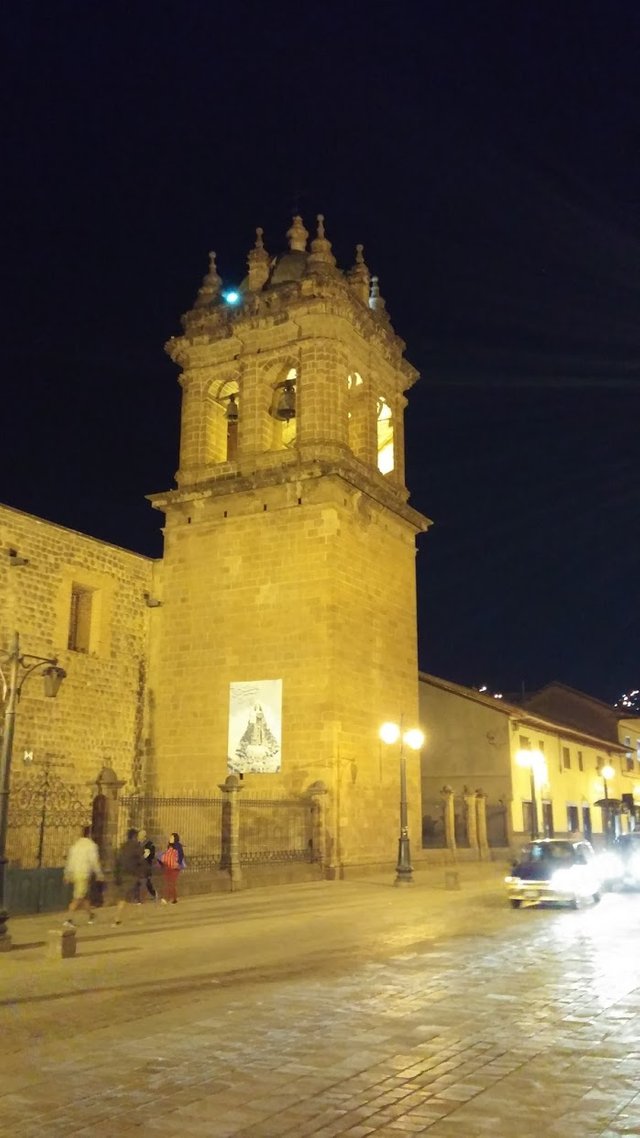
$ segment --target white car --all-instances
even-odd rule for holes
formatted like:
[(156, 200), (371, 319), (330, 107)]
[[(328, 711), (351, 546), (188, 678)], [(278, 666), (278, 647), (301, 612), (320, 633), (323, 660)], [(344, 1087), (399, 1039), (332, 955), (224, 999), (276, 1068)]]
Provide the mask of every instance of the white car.
[(602, 882), (595, 853), (589, 842), (583, 840), (557, 839), (533, 840), (523, 847), (520, 857), (505, 880), (509, 902), (513, 908), (550, 903), (565, 904), (575, 908), (589, 901), (596, 903), (600, 900)]

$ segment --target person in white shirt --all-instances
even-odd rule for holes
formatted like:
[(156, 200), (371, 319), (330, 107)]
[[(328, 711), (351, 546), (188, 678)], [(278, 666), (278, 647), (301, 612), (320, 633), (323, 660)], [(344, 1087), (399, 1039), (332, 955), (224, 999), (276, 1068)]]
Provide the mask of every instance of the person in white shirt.
[[(89, 893), (92, 877), (99, 881), (104, 881), (104, 875), (101, 867), (98, 847), (91, 837), (91, 826), (86, 826), (83, 830), (83, 835), (70, 847), (64, 872), (64, 881), (73, 885), (73, 894), (68, 910), (70, 914), (81, 908), (86, 907), (89, 913), (88, 923), (92, 924), (94, 920)], [(68, 926), (74, 926), (74, 922), (69, 917), (64, 923)]]

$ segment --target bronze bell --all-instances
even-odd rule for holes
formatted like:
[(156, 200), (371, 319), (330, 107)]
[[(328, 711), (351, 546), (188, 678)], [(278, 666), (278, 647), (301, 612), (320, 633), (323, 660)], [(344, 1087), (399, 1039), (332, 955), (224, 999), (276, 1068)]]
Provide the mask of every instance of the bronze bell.
[(296, 416), (296, 397), (295, 384), (290, 380), (286, 380), (282, 386), (279, 398), (275, 408), (274, 415), (276, 419), (287, 422)]
[(228, 403), (225, 415), (227, 421), (231, 423), (237, 423), (239, 416), (239, 412), (237, 402), (236, 403), (237, 397), (235, 393), (228, 396)]

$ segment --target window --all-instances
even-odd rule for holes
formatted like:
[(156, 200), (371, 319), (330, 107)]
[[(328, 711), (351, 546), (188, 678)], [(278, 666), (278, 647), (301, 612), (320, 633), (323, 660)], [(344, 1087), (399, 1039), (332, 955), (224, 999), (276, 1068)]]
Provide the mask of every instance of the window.
[(628, 752), (625, 758), (626, 764), (626, 772), (633, 772), (635, 768), (635, 757), (632, 752)]
[(590, 840), (592, 835), (592, 827), (590, 806), (582, 806), (582, 814), (583, 830), (585, 839)]
[(543, 832), (545, 837), (553, 837), (554, 835), (553, 810), (552, 803), (549, 801), (542, 801), (542, 824)]
[(579, 813), (577, 805), (567, 805), (567, 831), (569, 834), (573, 834), (579, 831)]
[(91, 633), (91, 622), (93, 598), (93, 590), (74, 583), (71, 589), (68, 641), (68, 648), (74, 651), (87, 653), (90, 649)]
[(522, 750), (530, 750), (530, 739), (527, 737), (519, 736), (519, 748)]
[(577, 755), (578, 767), (579, 771), (584, 771), (583, 758), (583, 752), (578, 750)]
[(570, 750), (568, 747), (562, 747), (562, 767), (565, 771), (571, 769), (571, 765)]
[(383, 474), (390, 474), (394, 469), (395, 462), (394, 455), (394, 432), (391, 408), (382, 397), (378, 400), (377, 421), (377, 463), (379, 471)]

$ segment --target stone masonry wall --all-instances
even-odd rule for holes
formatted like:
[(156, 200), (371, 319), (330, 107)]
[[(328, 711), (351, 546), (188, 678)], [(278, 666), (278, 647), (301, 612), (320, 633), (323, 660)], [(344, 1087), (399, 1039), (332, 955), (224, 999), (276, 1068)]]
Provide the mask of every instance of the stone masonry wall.
[[(328, 785), (327, 836), (331, 863), (361, 864), (394, 859), (399, 825), (399, 750), (382, 747), (377, 736), (380, 722), (404, 714), (408, 723), (417, 723), (417, 688), (414, 533), (411, 527), (334, 475), (202, 500), (189, 505), (189, 519), (178, 511), (169, 511), (163, 567), (162, 607), (153, 613), (151, 684), (153, 757), (151, 788), (163, 794), (215, 793), (226, 775), (229, 684), (233, 681), (283, 679), (283, 760), (280, 774), (244, 774), (244, 795), (298, 795), (319, 778)], [(419, 760), (408, 762), (412, 834), (419, 839)]]
[[(26, 679), (16, 717), (12, 786), (16, 794), (27, 769), (23, 760), (24, 750), (32, 752), (36, 765), (48, 754), (52, 756), (56, 774), (90, 804), (92, 793), (90, 785), (104, 766), (112, 768), (130, 791), (143, 775), (147, 728), (145, 723), (146, 647), (150, 611), (145, 604), (145, 593), (152, 592), (153, 561), (5, 506), (0, 506), (0, 647), (8, 650), (13, 632), (18, 630), (22, 653), (57, 658), (68, 674), (55, 699), (46, 699), (38, 674)], [(87, 652), (68, 650), (71, 594), (73, 584), (92, 590), (91, 644)], [(28, 564), (16, 565), (8, 550), (14, 549)]]

